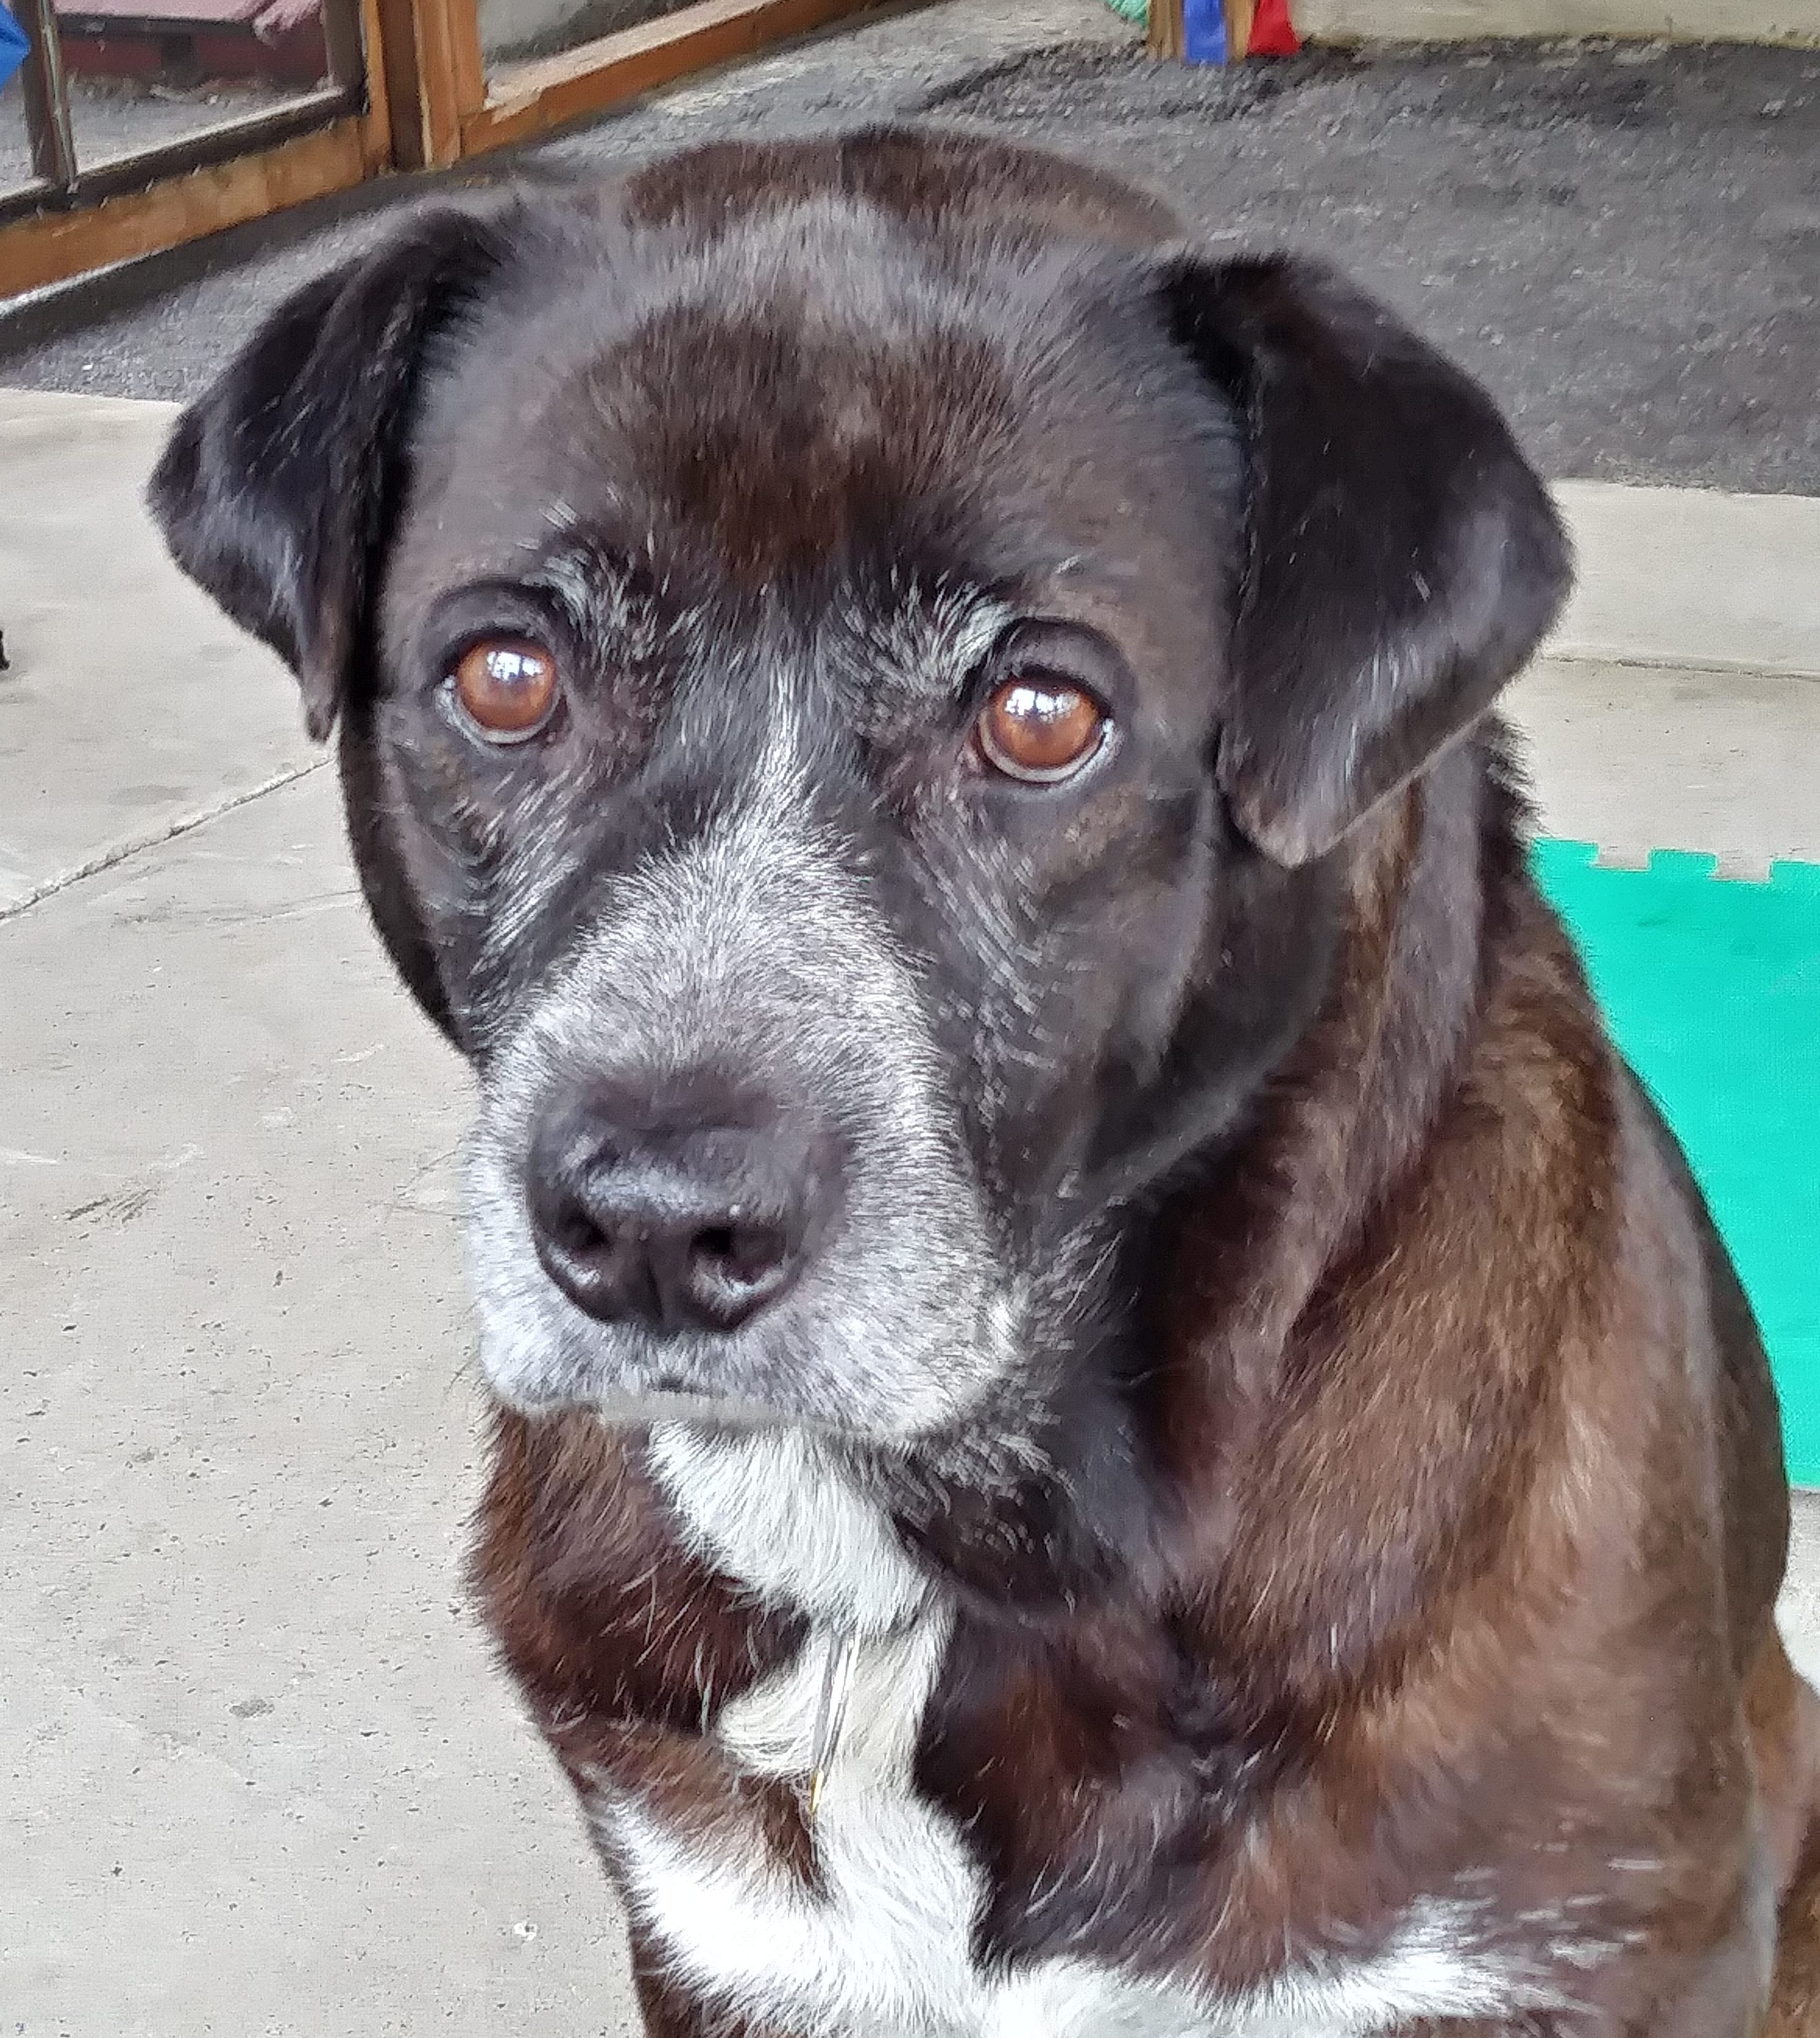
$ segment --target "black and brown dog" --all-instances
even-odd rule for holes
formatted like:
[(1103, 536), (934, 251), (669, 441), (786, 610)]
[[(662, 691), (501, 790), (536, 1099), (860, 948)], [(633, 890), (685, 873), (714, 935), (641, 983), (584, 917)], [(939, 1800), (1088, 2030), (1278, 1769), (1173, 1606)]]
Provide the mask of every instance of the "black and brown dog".
[(1525, 874), (1522, 804), (1491, 703), (1555, 614), (1569, 570), (1550, 503), (1485, 394), (1365, 297), (1296, 259), (1209, 259), (1155, 203), (1065, 163), (973, 139), (887, 132), (680, 157), (604, 189), (423, 217), (286, 305), (178, 426), (152, 497), (183, 566), (297, 669), (317, 733), (338, 719), (353, 845), (373, 913), (410, 987), (479, 1071), (471, 1229), (486, 1371), (501, 1408), (476, 1567), (487, 1616), (624, 1896), (648, 2028), (679, 2038), (1731, 2037), (1808, 2029), (1805, 1866), (1820, 1742), (1772, 1622), (1788, 1528), (1776, 1411), (1750, 1313), (1673, 1142), (1599, 1028), (1571, 947)]

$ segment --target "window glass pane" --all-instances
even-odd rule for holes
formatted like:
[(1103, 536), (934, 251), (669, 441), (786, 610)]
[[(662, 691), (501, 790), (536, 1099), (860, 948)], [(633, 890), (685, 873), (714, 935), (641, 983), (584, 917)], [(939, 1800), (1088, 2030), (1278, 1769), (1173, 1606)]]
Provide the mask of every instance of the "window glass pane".
[(27, 45), (24, 31), (0, 1), (0, 195), (15, 190), (33, 181), (33, 170), (26, 119), (21, 69)]
[(548, 55), (673, 12), (687, 0), (479, 0), (479, 25), (483, 51), (490, 70), (522, 59)]
[(59, 18), (79, 171), (118, 156), (185, 139), (221, 123), (279, 108), (289, 100), (319, 89), (328, 75), (320, 0), (106, 0), (103, 9), (59, 0)]

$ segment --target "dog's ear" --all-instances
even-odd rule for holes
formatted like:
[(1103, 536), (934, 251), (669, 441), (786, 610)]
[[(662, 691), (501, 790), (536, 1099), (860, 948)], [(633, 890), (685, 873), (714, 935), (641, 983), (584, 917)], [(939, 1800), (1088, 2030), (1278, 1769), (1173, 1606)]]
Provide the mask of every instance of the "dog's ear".
[(1374, 805), (1408, 781), (1444, 742), (1476, 720), (1534, 649), (1557, 613), (1571, 579), (1568, 545), (1547, 495), (1486, 393), (1386, 311), (1320, 266), (1284, 257), (1213, 263), (1189, 256), (1168, 266), (1164, 290), (1173, 335), (1235, 403), (1245, 425), (1249, 469), (1247, 546), (1231, 647), (1231, 697), (1220, 737), (1219, 781), (1239, 827), (1267, 855), (1292, 866), (1321, 855)]
[(427, 341), (498, 266), (501, 237), (487, 219), (450, 210), (424, 214), (402, 237), (315, 280), (280, 307), (206, 393), (182, 414), (150, 481), (147, 501), (177, 562), (236, 623), (276, 650), (299, 676), (310, 734), (324, 739), (335, 719), (351, 658), (365, 627), (373, 565), (394, 499), (414, 381)]

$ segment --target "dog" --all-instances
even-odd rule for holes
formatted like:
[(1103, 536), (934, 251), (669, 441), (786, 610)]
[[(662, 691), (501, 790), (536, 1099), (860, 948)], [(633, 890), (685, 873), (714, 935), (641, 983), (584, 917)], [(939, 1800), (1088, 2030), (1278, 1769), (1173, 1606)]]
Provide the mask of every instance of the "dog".
[(1811, 2029), (1816, 1709), (1773, 1626), (1788, 1525), (1776, 1404), (1747, 1303), (1672, 1137), (1601, 1029), (1572, 946), (1527, 875), (1520, 778), (1493, 703), (1557, 615), (1571, 566), (1550, 501), (1485, 392), (1370, 298), (1305, 259), (1209, 257), (1160, 203), (1094, 171), (982, 138), (906, 129), (689, 153), (611, 184), (421, 215), (293, 297), (177, 422), (149, 496), (178, 563), (297, 672), (312, 733), (336, 725), (351, 847), (370, 911), (409, 990), (479, 1074), (468, 1235), (495, 1430), (474, 1568), (484, 1614), (623, 1899), (646, 2029), (679, 2038), (1730, 2038)]

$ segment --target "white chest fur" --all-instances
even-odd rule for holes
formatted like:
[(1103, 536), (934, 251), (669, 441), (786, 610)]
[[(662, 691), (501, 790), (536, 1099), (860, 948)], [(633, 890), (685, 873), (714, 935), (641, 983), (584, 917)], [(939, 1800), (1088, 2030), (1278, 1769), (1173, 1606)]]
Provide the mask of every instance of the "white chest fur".
[[(841, 1633), (857, 1633), (846, 1722), (825, 1773), (815, 1831), (822, 1887), (813, 1891), (781, 1870), (756, 1843), (744, 1854), (677, 1835), (623, 1800), (600, 1803), (594, 1813), (621, 1869), (627, 1900), (681, 1975), (711, 1998), (805, 2038), (1375, 2038), (1421, 2017), (1508, 2015), (1537, 2002), (1506, 1968), (1472, 1947), (1471, 1907), (1437, 1901), (1413, 1911), (1390, 1945), (1366, 1959), (1290, 1969), (1261, 1987), (1226, 1998), (1130, 1977), (1099, 1964), (1063, 1956), (1001, 1972), (984, 1970), (972, 1957), (971, 1932), (985, 1894), (982, 1872), (954, 1823), (913, 1790), (911, 1769), (919, 1725), (949, 1636), (952, 1615), (916, 1582), (876, 1521), (856, 1532), (849, 1568), (823, 1536), (861, 1502), (779, 1480), (786, 1465), (807, 1479), (808, 1458), (766, 1445), (742, 1465), (736, 1444), (703, 1481), (708, 1448), (672, 1434), (656, 1454), (656, 1469), (706, 1551), (763, 1591), (789, 1578), (792, 1600), (838, 1612)], [(716, 1730), (736, 1760), (754, 1774), (805, 1777), (811, 1767), (825, 1669), (837, 1630), (819, 1625), (793, 1663), (724, 1709)]]
[[(744, 1859), (706, 1853), (622, 1806), (606, 1814), (631, 1903), (664, 1941), (675, 1966), (712, 1995), (813, 2038), (1196, 2038), (1213, 2030), (1185, 1994), (1122, 1982), (1106, 1970), (1050, 1960), (1008, 1979), (987, 1975), (973, 1960), (969, 1938), (982, 1895), (981, 1875), (952, 1824), (910, 1787), (918, 1723), (947, 1638), (948, 1616), (933, 1610), (902, 1635), (857, 1643), (843, 1730), (826, 1771), (815, 1827), (823, 1889), (812, 1893), (755, 1852)], [(743, 1766), (759, 1774), (804, 1776), (809, 1768), (830, 1637), (816, 1634), (791, 1666), (724, 1710), (718, 1733)]]

